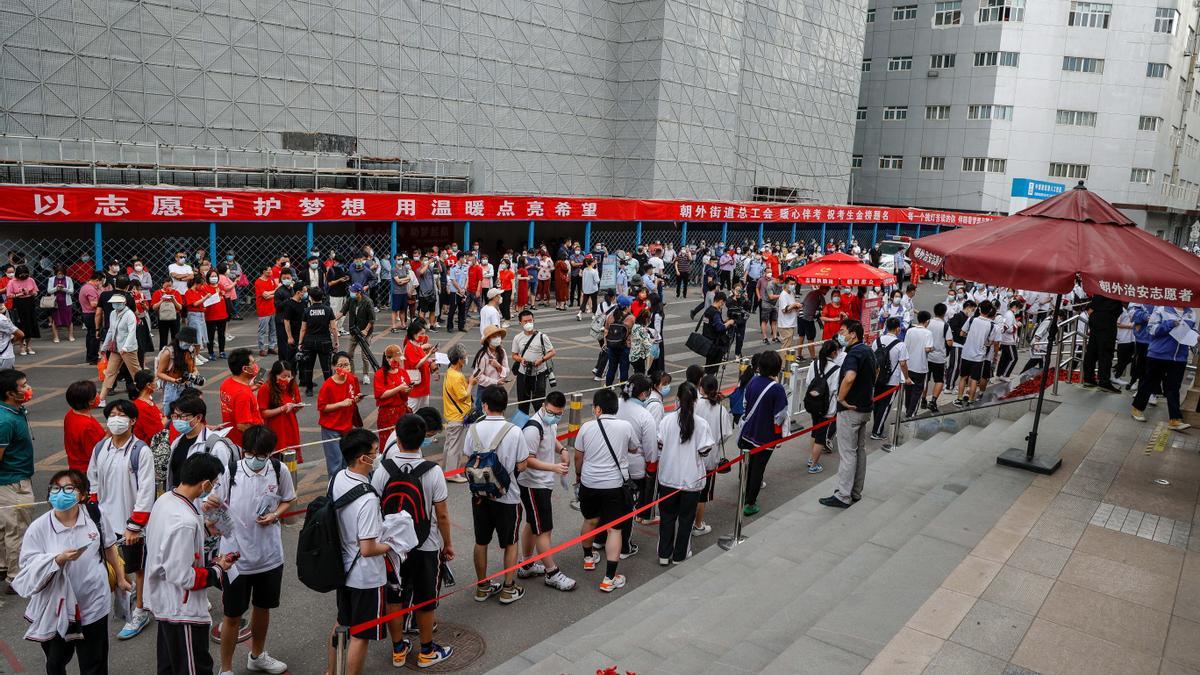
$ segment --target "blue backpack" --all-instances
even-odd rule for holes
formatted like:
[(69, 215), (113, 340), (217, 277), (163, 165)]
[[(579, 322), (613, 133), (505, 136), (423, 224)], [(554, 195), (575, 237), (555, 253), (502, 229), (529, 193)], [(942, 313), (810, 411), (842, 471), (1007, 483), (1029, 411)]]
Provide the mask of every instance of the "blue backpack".
[(478, 436), (478, 425), (473, 425), (470, 430), (472, 447), (485, 449), (471, 453), (465, 468), (471, 494), (476, 497), (496, 499), (505, 495), (509, 490), (512, 480), (508, 471), (501, 462), (496, 452), (497, 449), (509, 431), (516, 427), (506, 421), (489, 444), (485, 445)]

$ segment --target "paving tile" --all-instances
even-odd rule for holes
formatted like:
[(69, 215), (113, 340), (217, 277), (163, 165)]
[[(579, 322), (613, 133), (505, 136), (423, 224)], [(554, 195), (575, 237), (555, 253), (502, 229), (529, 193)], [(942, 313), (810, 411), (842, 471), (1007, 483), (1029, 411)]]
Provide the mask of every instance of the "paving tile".
[(1173, 613), (1193, 621), (1200, 621), (1200, 554), (1190, 552), (1186, 555), (1173, 608)]
[(1078, 521), (1087, 522), (1091, 519), (1101, 502), (1095, 499), (1090, 499), (1066, 493), (1059, 493), (1045, 510), (1049, 513)]
[(947, 642), (938, 653), (925, 671), (925, 675), (960, 675), (964, 673), (970, 673), (974, 675), (1002, 675), (1007, 665), (1005, 661), (953, 642)]
[(1017, 533), (993, 527), (972, 550), (972, 554), (987, 559), (1003, 563), (1010, 558), (1024, 538), (1024, 533)]
[[(790, 648), (760, 671), (766, 674), (793, 675), (797, 673), (810, 673), (824, 675), (857, 675), (869, 664), (869, 660), (802, 634)], [(693, 675), (696, 671), (680, 671), (689, 675)]]
[(1006, 564), (1000, 571), (981, 597), (982, 599), (1032, 615), (1036, 615), (1053, 585), (1054, 580)]
[(1045, 577), (1056, 578), (1071, 555), (1071, 549), (1037, 539), (1027, 538), (1021, 542), (1007, 564)]
[(1009, 663), (1001, 675), (1042, 675), (1034, 671)]
[(1176, 616), (1171, 619), (1164, 656), (1168, 660), (1200, 671), (1200, 623)]
[(1099, 673), (1118, 673), (1122, 675), (1154, 675), (1158, 673), (1159, 661), (1157, 657), (1130, 650), (1070, 628), (1039, 618), (1034, 622), (1011, 660), (1014, 664), (1037, 672), (1058, 675), (1095, 675)]
[(1029, 537), (1070, 548), (1074, 547), (1087, 525), (1087, 521), (1072, 519), (1065, 516), (1052, 513), (1048, 510), (1033, 527), (1029, 533)]
[(1175, 598), (1177, 589), (1177, 578), (1165, 576), (1102, 557), (1076, 551), (1070, 558), (1059, 576), (1059, 580), (1070, 583), (1160, 611), (1169, 611)]
[(1087, 458), (1079, 463), (1074, 472), (1074, 475), (1101, 480), (1111, 480), (1117, 475), (1121, 468), (1120, 464), (1113, 462), (1100, 461), (1092, 458)]
[(1076, 546), (1076, 550), (1082, 552), (1103, 557), (1165, 576), (1178, 576), (1183, 562), (1184, 552), (1177, 548), (1098, 527), (1088, 526)]
[(906, 626), (943, 639), (949, 638), (964, 617), (975, 604), (976, 598), (944, 588), (940, 588), (935, 590), (929, 598), (908, 621)]
[(902, 628), (867, 667), (863, 671), (862, 675), (917, 675), (923, 672), (944, 643), (942, 639), (908, 628)]
[(1042, 618), (1147, 654), (1160, 655), (1170, 619), (1169, 614), (1058, 580), (1051, 591), (1037, 616)]
[(1034, 616), (981, 599), (963, 619), (949, 640), (1003, 660), (1008, 661), (1020, 643), (1025, 633), (1033, 621)]
[(973, 597), (979, 597), (990, 583), (1001, 567), (1001, 563), (969, 554), (942, 583), (942, 587)]
[(1063, 487), (1062, 492), (1094, 500), (1103, 500), (1113, 480), (1093, 478), (1074, 474)]
[[(1103, 500), (1176, 520), (1189, 520), (1195, 508), (1195, 500), (1200, 488), (1200, 481), (1156, 472), (1144, 472), (1124, 469), (1113, 482)], [(1165, 477), (1172, 482), (1168, 487), (1154, 484), (1153, 479)]]

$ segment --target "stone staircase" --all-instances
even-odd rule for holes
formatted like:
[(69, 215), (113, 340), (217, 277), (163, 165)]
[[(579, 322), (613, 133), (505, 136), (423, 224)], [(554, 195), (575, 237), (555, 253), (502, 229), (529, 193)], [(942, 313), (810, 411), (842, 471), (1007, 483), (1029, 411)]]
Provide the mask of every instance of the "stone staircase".
[[(1022, 404), (923, 422), (895, 452), (870, 455), (863, 500), (845, 511), (822, 507), (815, 499), (833, 493), (834, 478), (749, 523), (746, 542), (729, 552), (713, 546), (645, 583), (635, 580), (620, 598), (493, 670), (498, 673), (591, 673), (614, 665), (622, 672), (694, 672), (859, 673), (983, 537), (1032, 480), (1034, 475), (995, 465), (996, 454), (1009, 447), (1021, 447), (1034, 417)], [(1085, 406), (1062, 404), (1043, 418), (1039, 452), (1056, 453), (1083, 423), (1089, 411)], [(768, 490), (786, 489), (786, 477), (768, 478)]]

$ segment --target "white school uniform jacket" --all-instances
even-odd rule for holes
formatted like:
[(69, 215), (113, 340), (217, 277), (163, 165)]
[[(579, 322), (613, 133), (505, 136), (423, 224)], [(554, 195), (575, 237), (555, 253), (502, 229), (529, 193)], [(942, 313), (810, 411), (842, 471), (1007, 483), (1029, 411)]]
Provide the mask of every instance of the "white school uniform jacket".
[(260, 514), (275, 512), (280, 503), (293, 501), (296, 496), (290, 472), (282, 466), (277, 479), (273, 463), (269, 461), (260, 473), (252, 471), (243, 458), (235, 464), (236, 477), (231, 481), (228, 468), (223, 486), (214, 489), (224, 502), (233, 523), (232, 531), (221, 539), (219, 552), (223, 554), (236, 551), (241, 554), (234, 566), (238, 574), (254, 574), (275, 569), (285, 562), (279, 522), (264, 526), (255, 522)]
[[(705, 420), (708, 426), (715, 446), (723, 446), (724, 442), (733, 435), (733, 419), (728, 407), (722, 403), (714, 403), (702, 397), (697, 400), (695, 407), (695, 414)], [(722, 452), (715, 448), (706, 458), (705, 465), (707, 470), (715, 469), (719, 465), (722, 458)]]
[(205, 532), (201, 515), (194, 502), (171, 490), (160, 496), (154, 504), (146, 531), (146, 551), (144, 593), (144, 605), (158, 620), (182, 623), (209, 624), (211, 620), (204, 588), (220, 585), (223, 580), (223, 573), (218, 567), (206, 567), (203, 557)]
[(631, 398), (621, 400), (616, 417), (627, 422), (633, 427), (635, 441), (640, 449), (638, 453), (629, 455), (628, 462), (629, 477), (636, 479), (645, 477), (646, 471), (646, 463), (656, 461), (658, 457), (657, 426), (653, 416), (646, 409), (643, 404)]
[(703, 488), (706, 477), (706, 456), (712, 453), (714, 441), (707, 422), (700, 415), (693, 414), (694, 426), (691, 438), (686, 442), (680, 441), (679, 410), (667, 415), (658, 427), (658, 437), (662, 444), (662, 450), (657, 478), (660, 485), (666, 488), (683, 490), (693, 492)]
[[(82, 625), (88, 625), (105, 618), (110, 611), (112, 599), (103, 551), (117, 542), (114, 534), (102, 532), (85, 510), (80, 507), (74, 527), (68, 527), (56, 519), (52, 510), (32, 521), (23, 538), (20, 557), (20, 572), (13, 581), (14, 591), (29, 600), (24, 618), (31, 623), (24, 637), (29, 640), (44, 641), (66, 635), (67, 623), (78, 614)], [(53, 560), (62, 551), (82, 547), (86, 549), (76, 560), (67, 562), (61, 567)]]
[(662, 420), (665, 415), (665, 408), (662, 396), (657, 390), (652, 390), (646, 402), (646, 410), (651, 414), (655, 421), (656, 426)]
[[(129, 440), (122, 446), (115, 445), (111, 437), (103, 439), (95, 446), (87, 472), (92, 494), (96, 496), (102, 523), (107, 535), (122, 535), (127, 528), (136, 532), (141, 531), (145, 526), (154, 503), (156, 493), (154, 459), (150, 450), (144, 443), (131, 434)], [(138, 457), (138, 467), (133, 467), (133, 456), (136, 450)]]
[(1020, 326), (1013, 311), (1006, 310), (1000, 323), (1000, 336), (999, 340), (1002, 345), (1016, 345), (1018, 341), (1018, 334)]

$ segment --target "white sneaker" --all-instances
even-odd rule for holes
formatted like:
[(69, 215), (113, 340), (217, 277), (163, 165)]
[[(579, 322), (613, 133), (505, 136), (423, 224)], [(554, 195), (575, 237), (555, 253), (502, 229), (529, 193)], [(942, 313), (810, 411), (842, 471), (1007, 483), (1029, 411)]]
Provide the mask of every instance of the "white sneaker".
[(522, 579), (545, 575), (546, 570), (543, 563), (539, 561), (531, 563), (529, 566), (520, 566), (517, 571), (517, 576)]
[(255, 672), (264, 672), (279, 675), (287, 671), (287, 665), (283, 662), (270, 656), (266, 651), (263, 651), (256, 659), (248, 653), (246, 669)]
[(693, 527), (692, 534), (694, 536), (702, 536), (708, 534), (712, 532), (712, 526), (703, 521), (699, 527)]
[(576, 581), (563, 573), (560, 569), (552, 575), (546, 577), (544, 581), (546, 585), (561, 591), (571, 591), (575, 589), (576, 585)]
[(118, 633), (117, 638), (120, 640), (127, 640), (139, 634), (146, 628), (151, 619), (151, 615), (148, 610), (143, 609), (139, 610), (135, 610), (131, 618)]
[(1156, 395), (1151, 395), (1148, 402), (1150, 406), (1157, 406), (1158, 400), (1158, 396)]
[(371, 382), (370, 376), (366, 375), (365, 375), (361, 378), (364, 386), (368, 386), (372, 383)]

